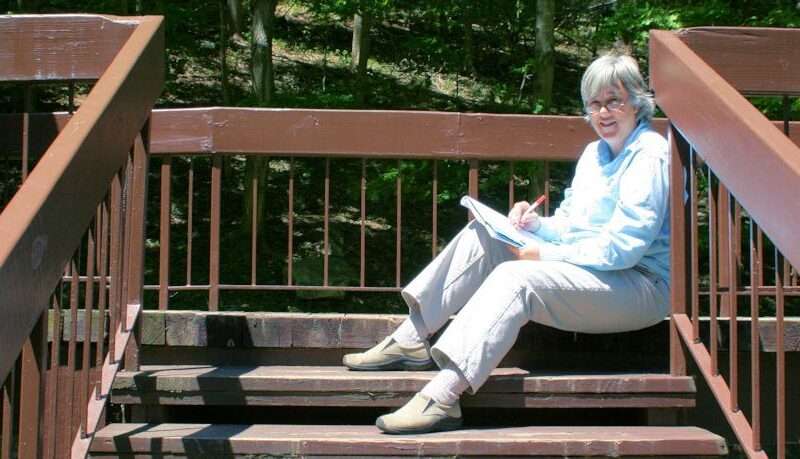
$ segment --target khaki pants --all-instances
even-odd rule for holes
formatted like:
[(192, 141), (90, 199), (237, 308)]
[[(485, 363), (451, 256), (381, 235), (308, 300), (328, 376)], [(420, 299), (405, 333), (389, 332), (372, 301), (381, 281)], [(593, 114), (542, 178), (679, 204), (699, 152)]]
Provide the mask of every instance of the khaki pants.
[(635, 330), (653, 325), (668, 315), (669, 287), (663, 280), (635, 269), (611, 271), (598, 271), (563, 262), (515, 260), (505, 244), (490, 237), (483, 226), (473, 221), (464, 228), (446, 247), (401, 293), (410, 308), (410, 319), (423, 337), (440, 329), (454, 313), (455, 318), (432, 348), (432, 356), (441, 368), (450, 361), (458, 367), (474, 392), (479, 388), (515, 342), (520, 328), (530, 320), (563, 330), (590, 333), (605, 333)]

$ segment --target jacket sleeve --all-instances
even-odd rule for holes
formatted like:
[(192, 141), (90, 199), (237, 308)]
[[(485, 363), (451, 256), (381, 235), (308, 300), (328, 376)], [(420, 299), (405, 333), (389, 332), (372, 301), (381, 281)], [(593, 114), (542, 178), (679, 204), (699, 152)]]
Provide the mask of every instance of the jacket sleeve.
[(639, 154), (632, 161), (620, 180), (618, 201), (608, 221), (596, 235), (559, 245), (555, 244), (542, 244), (540, 248), (540, 257), (544, 260), (560, 260), (601, 270), (613, 270), (630, 268), (639, 263), (649, 247), (658, 235), (667, 213), (669, 192), (668, 169), (666, 158), (648, 154)]

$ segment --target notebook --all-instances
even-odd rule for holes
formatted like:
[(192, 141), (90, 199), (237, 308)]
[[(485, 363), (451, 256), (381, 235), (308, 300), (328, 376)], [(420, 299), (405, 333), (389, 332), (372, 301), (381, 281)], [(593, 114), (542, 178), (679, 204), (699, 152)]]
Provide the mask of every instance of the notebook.
[(490, 236), (505, 243), (518, 248), (522, 248), (532, 241), (540, 243), (544, 241), (533, 233), (528, 231), (514, 228), (509, 221), (507, 216), (500, 213), (480, 202), (468, 196), (463, 196), (460, 201), (460, 204), (471, 211), (476, 220), (485, 227)]

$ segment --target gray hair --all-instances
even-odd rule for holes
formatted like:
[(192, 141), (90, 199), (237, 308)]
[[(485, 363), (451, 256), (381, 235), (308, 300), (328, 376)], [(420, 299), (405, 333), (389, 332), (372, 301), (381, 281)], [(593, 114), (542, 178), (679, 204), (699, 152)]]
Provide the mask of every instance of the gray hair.
[[(643, 121), (649, 122), (653, 115), (655, 106), (652, 95), (649, 91), (639, 70), (638, 64), (631, 56), (617, 53), (609, 53), (598, 58), (589, 65), (582, 78), (581, 85), (581, 94), (584, 107), (588, 105), (589, 101), (607, 87), (616, 87), (620, 82), (629, 94), (629, 102), (637, 111), (637, 123)], [(589, 122), (588, 112), (585, 117)]]

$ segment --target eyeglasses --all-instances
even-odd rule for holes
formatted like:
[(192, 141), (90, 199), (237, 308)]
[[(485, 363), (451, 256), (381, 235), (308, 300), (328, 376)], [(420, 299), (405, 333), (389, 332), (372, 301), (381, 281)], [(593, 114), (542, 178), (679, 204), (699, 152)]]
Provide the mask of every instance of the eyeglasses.
[(599, 114), (604, 106), (609, 112), (621, 112), (623, 108), (626, 104), (618, 99), (613, 98), (608, 101), (604, 103), (596, 102), (598, 101), (593, 102), (586, 106), (586, 110), (589, 114), (593, 116)]

